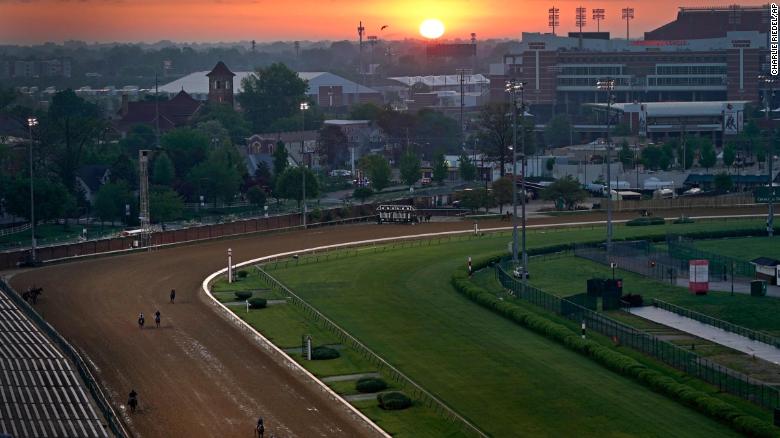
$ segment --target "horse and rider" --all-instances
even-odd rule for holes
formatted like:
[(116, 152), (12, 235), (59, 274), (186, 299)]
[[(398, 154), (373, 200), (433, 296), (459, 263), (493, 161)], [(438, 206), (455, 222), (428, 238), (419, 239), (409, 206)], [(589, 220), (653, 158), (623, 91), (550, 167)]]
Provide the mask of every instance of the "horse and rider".
[(32, 286), (22, 293), (22, 298), (29, 303), (37, 304), (37, 297), (43, 293), (43, 288)]
[(141, 312), (138, 318), (138, 324), (141, 329), (144, 327), (145, 319), (143, 312)]
[(138, 403), (137, 397), (138, 395), (134, 389), (132, 389), (128, 397), (128, 406), (130, 407), (130, 411), (134, 413), (137, 407)]

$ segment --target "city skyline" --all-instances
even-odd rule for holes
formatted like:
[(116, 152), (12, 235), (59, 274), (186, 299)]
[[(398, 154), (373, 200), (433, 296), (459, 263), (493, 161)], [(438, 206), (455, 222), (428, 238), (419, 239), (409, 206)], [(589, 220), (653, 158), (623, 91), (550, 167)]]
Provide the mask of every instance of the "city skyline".
[[(353, 0), (332, 1), (326, 4), (312, 0), (301, 0), (293, 9), (287, 3), (282, 6), (266, 0), (171, 0), (166, 2), (107, 0), (0, 0), (0, 40), (7, 44), (32, 44), (78, 40), (90, 42), (153, 42), (164, 40), (183, 42), (220, 42), (254, 40), (259, 42), (285, 40), (357, 40), (357, 23), (362, 20), (366, 34), (389, 40), (421, 37), (417, 28), (425, 18), (439, 18), (447, 28), (442, 39), (468, 39), (473, 31), (478, 39), (499, 38), (519, 38), (522, 32), (548, 32), (547, 11), (552, 5), (560, 9), (560, 24), (555, 30), (560, 35), (575, 30), (575, 10), (579, 5), (587, 9), (587, 23), (583, 31), (596, 31), (591, 9), (606, 8), (606, 19), (599, 24), (602, 31), (610, 31), (614, 37), (625, 37), (625, 21), (620, 20), (620, 9), (633, 6), (636, 17), (631, 23), (631, 38), (636, 38), (674, 19), (680, 6), (715, 6), (708, 1), (660, 0), (652, 3), (603, 1), (593, 3), (574, 1), (524, 1), (520, 5), (506, 0), (487, 0), (475, 5), (467, 0), (443, 0), (427, 2), (423, 5), (410, 0), (395, 1), (389, 5), (372, 0), (357, 2)], [(739, 5), (752, 6), (766, 4), (761, 1), (743, 1)]]

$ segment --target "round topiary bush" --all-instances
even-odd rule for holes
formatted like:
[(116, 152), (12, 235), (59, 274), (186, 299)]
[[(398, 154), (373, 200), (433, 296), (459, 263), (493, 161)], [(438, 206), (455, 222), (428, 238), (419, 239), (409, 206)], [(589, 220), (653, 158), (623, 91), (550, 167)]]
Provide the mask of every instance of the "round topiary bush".
[(387, 383), (383, 379), (374, 377), (365, 377), (358, 380), (355, 386), (356, 390), (362, 393), (373, 393), (381, 391), (387, 389)]
[(255, 297), (248, 300), (251, 309), (258, 309), (265, 308), (267, 305), (267, 300), (263, 298)]
[(312, 360), (327, 360), (334, 359), (340, 357), (340, 353), (336, 350), (332, 348), (324, 346), (319, 346), (312, 349)]
[(237, 272), (237, 277), (240, 279), (244, 279), (248, 276), (248, 272), (244, 270), (241, 270)]
[(249, 299), (254, 294), (250, 291), (239, 291), (234, 293), (237, 299), (243, 301)]
[(410, 398), (404, 393), (397, 391), (391, 391), (378, 394), (377, 398), (380, 408), (387, 410), (402, 410), (411, 406), (412, 402)]

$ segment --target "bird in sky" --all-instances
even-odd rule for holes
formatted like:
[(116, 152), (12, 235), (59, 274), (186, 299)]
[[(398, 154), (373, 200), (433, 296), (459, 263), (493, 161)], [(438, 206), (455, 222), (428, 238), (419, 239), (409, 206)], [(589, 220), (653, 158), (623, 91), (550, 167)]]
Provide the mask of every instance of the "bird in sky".
[(390, 27), (388, 26), (390, 25), (383, 25), (382, 27), (381, 25), (380, 31), (385, 29), (386, 28)]

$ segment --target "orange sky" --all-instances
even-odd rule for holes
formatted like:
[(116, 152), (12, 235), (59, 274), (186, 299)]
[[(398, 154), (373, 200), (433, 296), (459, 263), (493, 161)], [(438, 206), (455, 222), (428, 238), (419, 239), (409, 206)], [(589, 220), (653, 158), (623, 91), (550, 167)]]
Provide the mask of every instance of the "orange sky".
[[(479, 38), (502, 37), (518, 37), (522, 31), (547, 31), (547, 9), (553, 5), (560, 8), (562, 32), (574, 30), (574, 9), (581, 5), (588, 9), (588, 23), (585, 30), (596, 31), (596, 26), (591, 17), (591, 8), (606, 8), (607, 18), (600, 29), (613, 31), (617, 35), (625, 35), (625, 23), (620, 20), (620, 8), (630, 5), (636, 9), (636, 18), (631, 24), (633, 37), (674, 19), (680, 0), (599, 1), (592, 3), (576, 1), (506, 0), (444, 0), (424, 1), (402, 0), (69, 0), (0, 0), (0, 43), (34, 43), (75, 39), (89, 41), (157, 41), (163, 39), (178, 41), (294, 40), (355, 39), (357, 22), (362, 19), (369, 33), (388, 39), (419, 37), (417, 27), (424, 18), (440, 18), (447, 28), (444, 38), (468, 38), (470, 32), (476, 32)], [(701, 6), (723, 3), (715, 0), (689, 0), (682, 3), (687, 6)], [(739, 2), (744, 5), (759, 5), (767, 2), (752, 0)], [(380, 33), (379, 27), (386, 24), (391, 27)]]

